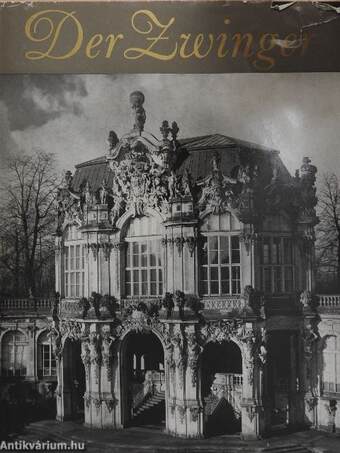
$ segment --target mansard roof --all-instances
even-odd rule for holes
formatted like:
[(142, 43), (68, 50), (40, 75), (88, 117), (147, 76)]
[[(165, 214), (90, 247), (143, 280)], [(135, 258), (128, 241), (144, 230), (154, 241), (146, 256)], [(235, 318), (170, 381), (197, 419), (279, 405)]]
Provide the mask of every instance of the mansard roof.
[[(281, 180), (288, 183), (291, 177), (279, 156), (279, 152), (275, 150), (256, 144), (217, 133), (208, 135), (178, 139), (179, 147), (179, 152), (183, 157), (175, 170), (179, 174), (183, 174), (187, 169), (194, 180), (204, 179), (211, 171), (211, 161), (214, 153), (218, 152), (221, 159), (221, 171), (227, 176), (232, 176), (233, 169), (237, 168), (241, 165), (258, 166), (262, 177), (263, 184), (269, 183), (272, 176), (274, 166), (278, 168)], [(88, 182), (92, 190), (98, 190), (104, 179), (110, 186), (112, 183), (112, 173), (107, 162), (107, 156), (102, 156), (76, 165), (76, 170), (73, 180), (73, 190), (77, 192), (84, 183)]]

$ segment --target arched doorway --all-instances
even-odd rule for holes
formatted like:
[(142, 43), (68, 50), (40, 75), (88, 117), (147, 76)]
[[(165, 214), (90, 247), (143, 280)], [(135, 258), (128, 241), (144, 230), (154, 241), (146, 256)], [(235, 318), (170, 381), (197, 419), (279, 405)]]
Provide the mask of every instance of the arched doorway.
[(276, 331), (271, 331), (268, 336), (268, 383), (267, 390), (271, 406), (271, 427), (273, 431), (278, 431), (284, 429), (289, 425), (294, 425), (299, 413), (298, 409), (302, 404), (297, 402), (300, 395), (299, 389), (300, 381), (299, 381), (301, 361), (299, 353), (299, 346), (298, 333), (294, 331), (282, 330)]
[(125, 426), (138, 426), (157, 427), (162, 428), (165, 424), (165, 382), (164, 359), (164, 350), (160, 341), (156, 335), (151, 332), (139, 333), (132, 332), (124, 340), (122, 346), (122, 386), (123, 418)]
[(70, 340), (72, 339), (66, 339), (63, 351), (63, 388), (64, 410), (64, 419), (82, 420), (84, 417), (84, 401), (83, 397), (86, 389), (85, 370), (81, 358), (81, 346), (80, 341)]
[(225, 341), (220, 343), (215, 343), (211, 342), (206, 345), (203, 351), (201, 361), (201, 393), (205, 408), (204, 412), (205, 434), (209, 436), (223, 434), (234, 434), (241, 431), (241, 412), (242, 386), (243, 382), (242, 375), (242, 357), (240, 349), (233, 341)]

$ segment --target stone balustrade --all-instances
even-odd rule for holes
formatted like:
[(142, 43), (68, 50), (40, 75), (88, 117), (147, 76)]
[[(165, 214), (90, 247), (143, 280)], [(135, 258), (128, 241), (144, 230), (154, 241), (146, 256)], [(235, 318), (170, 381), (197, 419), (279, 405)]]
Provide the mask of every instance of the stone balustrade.
[(340, 310), (340, 294), (334, 295), (329, 294), (331, 295), (326, 294), (328, 295), (317, 295), (319, 303), (319, 307), (327, 308), (331, 308), (338, 307)]
[(0, 299), (0, 312), (4, 313), (9, 312), (34, 312), (49, 313), (53, 306), (54, 300), (45, 298), (28, 298), (24, 299), (14, 298), (8, 298), (6, 299)]
[(245, 308), (246, 304), (245, 300), (239, 295), (229, 295), (231, 296), (226, 296), (222, 298), (216, 298), (203, 299), (202, 301), (204, 305), (204, 310), (217, 310), (221, 312), (229, 312), (233, 310), (241, 310)]

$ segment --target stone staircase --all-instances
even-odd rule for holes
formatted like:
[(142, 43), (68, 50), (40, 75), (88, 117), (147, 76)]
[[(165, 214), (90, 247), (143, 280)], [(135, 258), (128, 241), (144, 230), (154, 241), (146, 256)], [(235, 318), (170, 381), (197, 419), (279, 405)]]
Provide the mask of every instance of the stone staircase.
[(146, 398), (134, 411), (134, 417), (137, 417), (149, 410), (157, 406), (162, 403), (165, 399), (165, 392), (163, 391), (156, 391), (156, 392)]

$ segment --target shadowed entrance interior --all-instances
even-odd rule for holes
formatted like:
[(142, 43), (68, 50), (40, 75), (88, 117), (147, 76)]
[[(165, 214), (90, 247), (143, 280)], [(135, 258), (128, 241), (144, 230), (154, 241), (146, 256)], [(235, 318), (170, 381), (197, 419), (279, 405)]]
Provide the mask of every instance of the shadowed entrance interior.
[(240, 349), (233, 341), (225, 341), (221, 343), (208, 343), (205, 347), (202, 356), (202, 379), (201, 386), (202, 396), (205, 406), (205, 434), (209, 436), (221, 434), (233, 434), (241, 431), (241, 409), (240, 405), (242, 396), (242, 358)]
[(81, 420), (84, 418), (84, 401), (83, 397), (85, 392), (86, 385), (85, 378), (85, 371), (84, 366), (81, 360), (81, 349), (80, 342), (68, 339), (67, 339), (64, 346), (63, 359), (63, 370), (64, 392), (64, 415), (66, 419)]
[(160, 427), (165, 425), (165, 384), (164, 361), (164, 352), (162, 344), (155, 334), (151, 333), (131, 333), (125, 340), (125, 346), (123, 350), (124, 358), (124, 381), (126, 401), (125, 404), (126, 412), (125, 416), (126, 422), (125, 424), (131, 426), (156, 426)]

